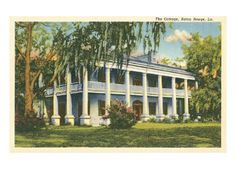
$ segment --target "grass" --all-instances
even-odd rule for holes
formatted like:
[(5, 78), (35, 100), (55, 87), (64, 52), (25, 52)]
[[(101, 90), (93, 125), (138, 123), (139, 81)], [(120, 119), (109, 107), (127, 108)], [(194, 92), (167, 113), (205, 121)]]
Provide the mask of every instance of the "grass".
[(39, 131), (31, 132), (16, 132), (15, 139), (15, 146), (18, 147), (221, 147), (221, 123), (197, 123), (175, 124), (153, 123), (138, 123), (133, 128), (124, 130), (116, 130), (104, 127), (89, 127), (67, 126), (62, 126), (58, 127), (50, 126)]

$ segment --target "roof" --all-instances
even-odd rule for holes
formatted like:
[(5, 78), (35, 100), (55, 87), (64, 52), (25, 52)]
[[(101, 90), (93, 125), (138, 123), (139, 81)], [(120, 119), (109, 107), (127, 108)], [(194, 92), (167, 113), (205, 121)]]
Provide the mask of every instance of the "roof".
[(130, 56), (129, 59), (129, 65), (134, 65), (139, 66), (141, 65), (143, 67), (152, 69), (156, 69), (162, 71), (171, 72), (181, 74), (192, 76), (194, 76), (194, 74), (190, 72), (189, 73), (186, 69), (175, 67), (162, 64), (160, 64), (152, 62), (148, 55), (141, 55), (143, 56), (133, 57), (135, 56)]

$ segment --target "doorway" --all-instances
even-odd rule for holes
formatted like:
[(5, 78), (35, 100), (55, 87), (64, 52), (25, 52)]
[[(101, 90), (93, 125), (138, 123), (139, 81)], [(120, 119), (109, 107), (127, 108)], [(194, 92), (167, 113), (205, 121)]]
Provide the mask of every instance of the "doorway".
[(142, 120), (140, 118), (143, 112), (143, 103), (141, 101), (137, 100), (133, 102), (133, 109), (135, 116), (135, 117), (137, 121)]

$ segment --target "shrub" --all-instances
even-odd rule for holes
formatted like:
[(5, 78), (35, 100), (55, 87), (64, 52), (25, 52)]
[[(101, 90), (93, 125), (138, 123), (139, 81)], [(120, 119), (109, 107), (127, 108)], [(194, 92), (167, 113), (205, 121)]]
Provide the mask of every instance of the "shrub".
[(110, 120), (110, 127), (116, 129), (122, 129), (131, 128), (136, 123), (135, 116), (131, 108), (127, 107), (126, 104), (125, 104), (120, 101), (117, 100), (112, 102), (110, 107), (108, 110), (108, 117)]
[(20, 117), (16, 116), (15, 119), (15, 130), (20, 131), (32, 131), (42, 129), (40, 128), (45, 127), (45, 123), (43, 118), (37, 118), (35, 113), (31, 113), (25, 117)]
[(161, 121), (164, 123), (172, 123), (173, 121), (171, 118), (167, 117), (166, 117)]
[(179, 115), (181, 116), (178, 116), (178, 118), (174, 118), (174, 122), (177, 123), (183, 123), (183, 118), (184, 120), (183, 115)]
[(193, 122), (193, 119), (192, 121), (189, 117), (188, 119), (186, 119), (185, 118), (184, 123), (189, 123)]
[(156, 123), (157, 122), (157, 118), (155, 117), (150, 117), (148, 120), (148, 122), (152, 123)]

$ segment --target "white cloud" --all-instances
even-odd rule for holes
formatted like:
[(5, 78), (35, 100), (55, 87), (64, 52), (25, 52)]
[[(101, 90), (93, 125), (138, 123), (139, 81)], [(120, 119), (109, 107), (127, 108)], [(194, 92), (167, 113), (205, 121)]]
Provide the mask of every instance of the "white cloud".
[(190, 39), (191, 39), (192, 36), (188, 32), (184, 30), (180, 31), (181, 30), (176, 29), (173, 34), (170, 35), (165, 38), (165, 41), (168, 42), (175, 42), (180, 41), (184, 43), (188, 41)]

